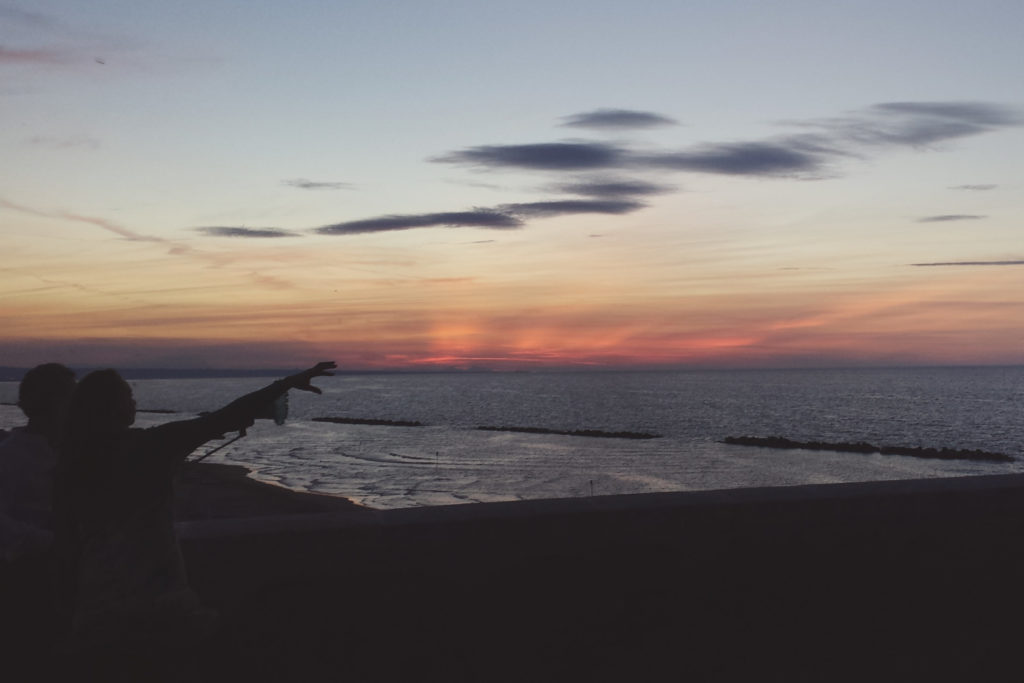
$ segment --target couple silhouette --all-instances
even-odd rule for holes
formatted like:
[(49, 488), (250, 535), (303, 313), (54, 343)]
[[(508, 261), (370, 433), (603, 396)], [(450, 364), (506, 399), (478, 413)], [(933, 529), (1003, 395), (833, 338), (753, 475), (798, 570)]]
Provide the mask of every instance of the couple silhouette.
[[(63, 665), (72, 667), (76, 679), (197, 681), (202, 644), (216, 629), (216, 614), (204, 607), (188, 584), (173, 519), (174, 479), (180, 465), (197, 447), (230, 431), (243, 431), (290, 389), (322, 393), (311, 380), (333, 374), (334, 362), (322, 362), (237, 399), (217, 411), (144, 429), (134, 428), (136, 406), (131, 387), (114, 369), (92, 371), (75, 384), (72, 371), (53, 363), (28, 372), (19, 387), (19, 405), (30, 421), (24, 428), (13, 430), (0, 443), (0, 548), (3, 552), (4, 593), (21, 593), (24, 610), (49, 617), (19, 630), (27, 644), (22, 659), (44, 656), (38, 642), (48, 640), (61, 651)], [(50, 590), (25, 590), (25, 582), (47, 576)], [(19, 617), (10, 611), (5, 622)]]

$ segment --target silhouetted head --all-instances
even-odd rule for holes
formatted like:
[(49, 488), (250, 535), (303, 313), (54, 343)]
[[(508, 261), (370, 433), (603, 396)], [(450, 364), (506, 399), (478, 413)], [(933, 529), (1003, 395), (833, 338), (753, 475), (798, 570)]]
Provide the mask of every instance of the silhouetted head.
[(80, 380), (72, 395), (67, 414), (65, 436), (73, 441), (87, 440), (92, 437), (115, 434), (125, 430), (133, 424), (135, 419), (135, 403), (130, 385), (113, 369), (92, 371)]
[(75, 386), (75, 373), (64, 365), (57, 363), (46, 363), (33, 368), (25, 374), (19, 385), (18, 405), (29, 420), (29, 429), (40, 433), (55, 434), (63, 419), (70, 397)]

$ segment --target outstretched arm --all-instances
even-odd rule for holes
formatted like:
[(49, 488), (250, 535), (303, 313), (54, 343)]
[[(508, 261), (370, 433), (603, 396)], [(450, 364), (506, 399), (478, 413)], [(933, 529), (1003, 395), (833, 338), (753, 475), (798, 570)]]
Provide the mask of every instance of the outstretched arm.
[(226, 432), (242, 430), (252, 425), (257, 416), (272, 402), (290, 389), (300, 390), (320, 394), (322, 390), (311, 383), (314, 378), (334, 375), (329, 371), (337, 367), (334, 362), (320, 362), (307, 370), (288, 376), (254, 392), (242, 396), (221, 409), (195, 419), (168, 423), (148, 430), (164, 444), (173, 446), (174, 455), (183, 458), (205, 442), (220, 436)]
[(311, 380), (317, 377), (334, 375), (330, 370), (336, 369), (336, 363), (330, 361), (318, 363), (309, 369), (285, 378), (283, 381), (290, 384), (289, 388), (293, 388), (318, 394), (323, 393), (320, 388), (311, 384)]

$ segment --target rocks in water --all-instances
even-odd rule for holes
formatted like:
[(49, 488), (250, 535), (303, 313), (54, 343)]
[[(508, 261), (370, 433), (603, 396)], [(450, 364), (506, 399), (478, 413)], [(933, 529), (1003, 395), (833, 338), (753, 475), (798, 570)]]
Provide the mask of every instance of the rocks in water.
[(519, 432), (525, 433), (546, 434), (608, 438), (647, 439), (660, 438), (661, 435), (641, 432), (619, 431), (612, 432), (599, 430), (562, 430), (534, 427), (496, 426), (478, 426), (477, 430), (492, 431)]
[[(625, 431), (581, 430), (560, 430), (536, 427), (500, 426), (477, 426), (476, 430), (531, 433), (606, 438), (645, 439), (661, 438), (659, 434)], [(418, 421), (413, 421), (335, 417), (314, 417), (311, 421), (345, 424), (414, 427), (421, 427), (426, 425)]]
[(358, 418), (336, 417), (314, 417), (311, 421), (347, 424), (386, 426), (417, 427), (423, 427), (424, 424), (418, 421), (390, 420), (384, 419), (370, 419)]
[(765, 437), (755, 437), (747, 436), (733, 437), (725, 437), (722, 442), (727, 444), (782, 449), (816, 450), (865, 454), (900, 455), (922, 458), (951, 460), (955, 459), (994, 462), (1014, 462), (1014, 458), (1008, 455), (980, 450), (941, 448), (931, 448), (896, 446), (877, 446), (864, 442), (846, 442), (834, 443), (815, 441), (803, 442), (777, 436)]

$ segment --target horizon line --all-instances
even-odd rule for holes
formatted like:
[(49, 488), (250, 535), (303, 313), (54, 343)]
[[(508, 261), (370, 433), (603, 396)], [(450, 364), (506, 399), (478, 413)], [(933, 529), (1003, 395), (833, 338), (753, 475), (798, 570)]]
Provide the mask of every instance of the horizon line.
[[(1023, 363), (912, 363), (908, 364), (845, 364), (767, 366), (705, 365), (645, 366), (639, 365), (577, 366), (571, 365), (524, 369), (497, 369), (485, 367), (448, 367), (339, 368), (332, 371), (334, 375), (405, 374), (527, 374), (560, 373), (675, 372), (787, 371), (882, 370), (976, 368), (1009, 368), (1024, 367)], [(134, 366), (115, 368), (126, 379), (194, 379), (279, 377), (294, 373), (298, 368), (233, 368)], [(0, 366), (0, 382), (17, 381), (33, 366)], [(113, 367), (103, 364), (68, 366), (80, 376), (92, 371)]]

